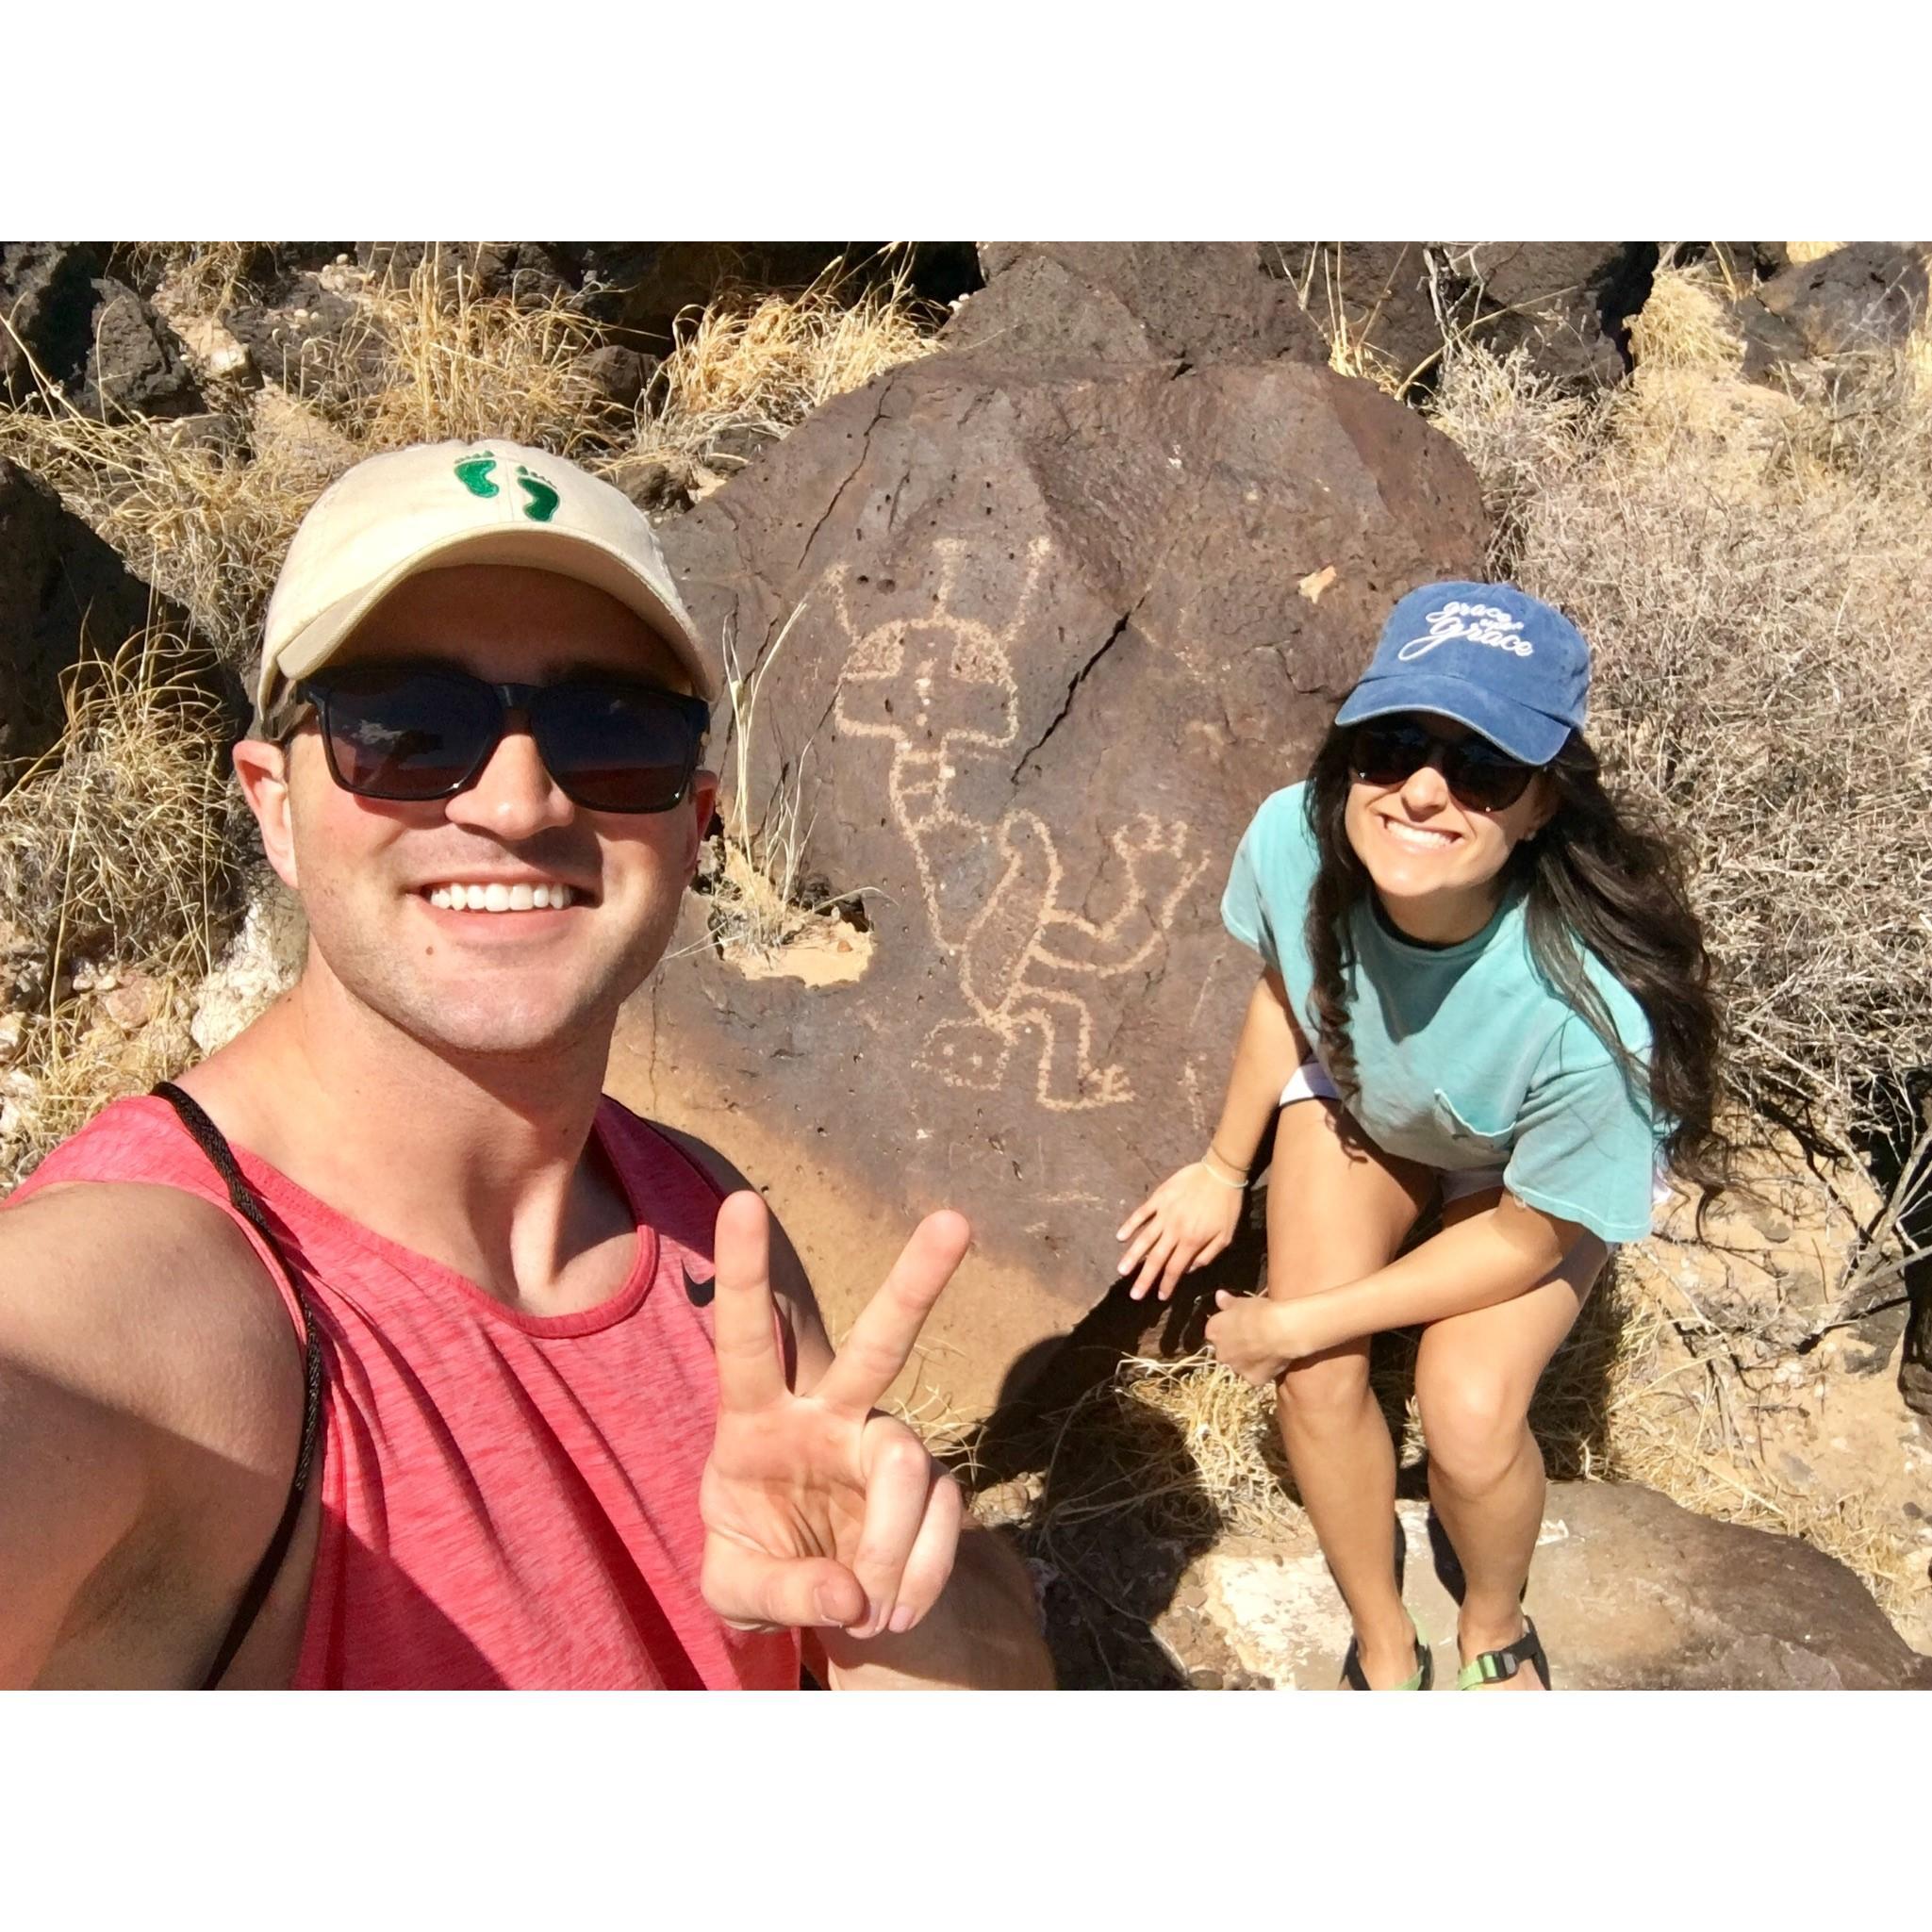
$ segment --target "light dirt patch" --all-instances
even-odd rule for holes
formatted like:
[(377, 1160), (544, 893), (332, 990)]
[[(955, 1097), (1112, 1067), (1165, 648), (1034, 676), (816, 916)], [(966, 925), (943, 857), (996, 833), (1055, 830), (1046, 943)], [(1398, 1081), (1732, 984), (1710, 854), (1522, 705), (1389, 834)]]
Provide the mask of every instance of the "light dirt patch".
[(870, 964), (874, 944), (873, 934), (836, 918), (816, 920), (812, 927), (774, 949), (740, 949), (726, 955), (727, 963), (747, 979), (794, 978), (810, 986), (818, 987), (853, 983), (863, 977)]

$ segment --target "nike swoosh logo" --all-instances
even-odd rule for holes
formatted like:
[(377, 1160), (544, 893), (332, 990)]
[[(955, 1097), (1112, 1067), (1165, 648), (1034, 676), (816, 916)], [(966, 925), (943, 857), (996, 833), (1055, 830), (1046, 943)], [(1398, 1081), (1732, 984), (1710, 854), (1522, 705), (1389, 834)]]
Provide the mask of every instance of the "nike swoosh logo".
[(692, 1306), (702, 1308), (712, 1303), (715, 1292), (715, 1277), (699, 1280), (693, 1277), (687, 1264), (681, 1263), (681, 1270), (685, 1293)]

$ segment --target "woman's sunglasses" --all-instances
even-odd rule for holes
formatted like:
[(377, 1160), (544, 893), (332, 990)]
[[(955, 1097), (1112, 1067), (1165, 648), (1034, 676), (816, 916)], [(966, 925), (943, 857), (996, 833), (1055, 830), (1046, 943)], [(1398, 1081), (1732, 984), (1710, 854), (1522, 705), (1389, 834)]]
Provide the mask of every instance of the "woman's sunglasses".
[(361, 666), (318, 674), (296, 685), (294, 696), (315, 705), (331, 776), (339, 786), (361, 797), (419, 803), (454, 796), (477, 780), (503, 736), (511, 711), (522, 711), (539, 756), (558, 787), (577, 804), (601, 813), (641, 814), (667, 812), (685, 799), (697, 767), (710, 713), (700, 699), (613, 677), (585, 676), (547, 685), (493, 684), (447, 668)]
[(1365, 722), (1355, 729), (1349, 746), (1349, 768), (1358, 779), (1376, 785), (1397, 786), (1440, 753), (1440, 768), (1447, 787), (1460, 803), (1482, 811), (1500, 811), (1517, 802), (1538, 768), (1516, 760), (1488, 741), (1475, 735), (1451, 742), (1436, 736), (1418, 724), (1398, 718)]

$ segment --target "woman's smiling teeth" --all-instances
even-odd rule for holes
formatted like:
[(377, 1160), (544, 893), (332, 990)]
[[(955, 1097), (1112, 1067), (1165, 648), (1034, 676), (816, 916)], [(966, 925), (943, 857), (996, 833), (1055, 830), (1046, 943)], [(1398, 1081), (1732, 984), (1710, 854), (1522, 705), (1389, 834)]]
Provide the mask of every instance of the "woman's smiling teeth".
[(1456, 834), (1448, 832), (1440, 832), (1385, 817), (1383, 822), (1391, 838), (1411, 850), (1421, 851), (1439, 851), (1458, 842)]
[(453, 883), (433, 887), (426, 893), (431, 905), (438, 908), (498, 913), (566, 908), (572, 903), (572, 888), (560, 883), (539, 884), (493, 883), (488, 884)]

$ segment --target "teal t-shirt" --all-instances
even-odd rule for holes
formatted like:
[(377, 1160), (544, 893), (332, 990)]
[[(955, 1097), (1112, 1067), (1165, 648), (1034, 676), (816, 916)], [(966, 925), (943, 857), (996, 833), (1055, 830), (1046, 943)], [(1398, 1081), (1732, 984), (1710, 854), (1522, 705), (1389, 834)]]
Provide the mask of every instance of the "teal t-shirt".
[[(1362, 1088), (1353, 1114), (1376, 1144), (1392, 1154), (1447, 1170), (1501, 1166), (1509, 1192), (1551, 1215), (1581, 1224), (1610, 1244), (1642, 1238), (1650, 1231), (1657, 1140), (1647, 1093), (1635, 1093), (1590, 1024), (1538, 973), (1528, 946), (1522, 894), (1511, 894), (1483, 932), (1450, 948), (1425, 947), (1402, 938), (1366, 900), (1350, 913), (1355, 963), (1348, 989), (1349, 1028)], [(1238, 848), (1221, 908), (1226, 927), (1281, 974), (1297, 1023), (1312, 1045), (1318, 1041), (1303, 924), (1319, 858), (1301, 784), (1273, 794), (1260, 808)], [(1651, 1037), (1642, 1007), (1592, 954), (1584, 964), (1627, 1049), (1646, 1062)]]

